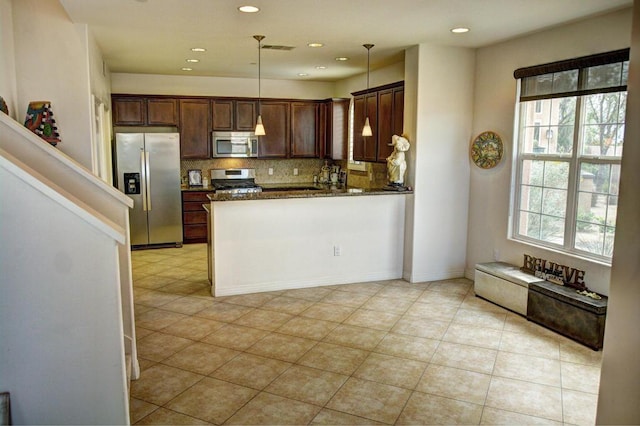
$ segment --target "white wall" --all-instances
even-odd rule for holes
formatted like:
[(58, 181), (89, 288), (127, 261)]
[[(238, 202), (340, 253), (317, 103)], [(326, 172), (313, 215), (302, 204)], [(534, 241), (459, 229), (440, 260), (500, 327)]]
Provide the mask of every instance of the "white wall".
[(640, 138), (640, 121), (636, 119), (640, 114), (640, 3), (635, 2), (633, 17), (633, 33), (628, 91), (627, 114), (625, 137), (625, 149), (622, 163), (616, 237), (611, 275), (610, 297), (608, 307), (597, 417), (597, 424), (640, 424), (640, 364), (637, 357), (640, 352), (640, 310), (637, 305), (640, 300), (640, 286), (638, 280), (640, 276), (640, 245), (638, 241), (640, 234), (640, 198), (637, 193), (640, 186), (640, 146), (637, 142)]
[[(400, 279), (402, 274), (404, 214), (405, 194), (304, 198), (228, 201), (212, 202), (212, 210), (215, 257), (215, 296), (349, 283), (394, 279)], [(334, 256), (334, 246), (340, 246), (341, 256)]]
[(51, 101), (54, 114), (62, 140), (58, 148), (88, 168), (92, 168), (91, 120), (89, 71), (87, 53), (86, 29), (78, 31), (81, 26), (72, 23), (57, 0), (14, 0), (12, 4), (13, 8), (13, 18), (17, 96), (17, 120), (23, 121), (30, 101), (43, 100)]
[[(391, 65), (377, 69), (371, 69), (369, 79), (369, 87), (376, 87), (405, 80), (405, 68), (404, 61), (402, 61)], [(352, 92), (364, 90), (367, 88), (366, 73), (364, 73), (339, 81), (335, 83), (335, 97), (350, 98)], [(376, 54), (374, 53), (375, 47), (372, 51), (372, 55)]]
[[(91, 92), (98, 100), (106, 105), (106, 109), (111, 109), (111, 73), (103, 58), (101, 50), (91, 32), (87, 31), (86, 35), (88, 60), (90, 75), (90, 88)], [(83, 25), (79, 25), (80, 29), (87, 28)]]
[[(257, 79), (192, 76), (157, 75), (121, 73), (111, 73), (112, 93), (200, 96), (258, 97), (258, 83)], [(327, 99), (334, 96), (334, 83), (285, 80), (277, 80), (261, 79), (261, 96), (265, 98)]]
[(0, 211), (0, 235), (3, 243), (0, 258), (0, 295), (0, 391), (11, 392), (11, 411), (13, 424), (128, 424), (128, 398), (123, 343), (118, 254), (118, 245), (113, 235), (124, 241), (123, 229), (112, 228), (85, 205), (72, 201), (74, 197), (57, 189), (50, 182), (43, 184), (31, 175), (15, 173), (14, 166), (2, 155), (0, 159), (0, 197), (5, 205)]
[[(101, 51), (92, 33), (87, 30), (85, 37), (87, 44), (87, 55), (89, 67), (90, 81), (92, 129), (92, 160), (93, 172), (106, 182), (112, 185), (112, 150), (111, 95), (111, 77), (109, 69), (103, 59)], [(81, 25), (79, 31), (88, 27)]]
[(405, 58), (405, 121), (404, 132), (412, 143), (408, 158), (409, 182), (413, 181), (415, 194), (408, 206), (405, 251), (408, 256), (405, 260), (403, 277), (412, 282), (435, 280), (462, 276), (464, 272), (467, 231), (467, 218), (469, 175), (468, 148), (471, 131), (473, 82), (475, 55), (474, 50), (422, 44), (417, 47), (407, 50)]
[(16, 112), (16, 101), (17, 97), (15, 67), (13, 26), (12, 11), (12, 0), (0, 0), (0, 94), (6, 102), (9, 109), (9, 115), (15, 119), (17, 117)]
[[(258, 86), (257, 79), (194, 76), (156, 75), (121, 73), (111, 73), (112, 93), (199, 96), (214, 96), (257, 97)], [(261, 96), (268, 98), (322, 99), (334, 97), (350, 97), (352, 92), (366, 89), (366, 72), (353, 77), (333, 83), (298, 80), (276, 80), (262, 79)], [(370, 72), (370, 88), (386, 84), (404, 80), (404, 63), (400, 62)]]
[(501, 135), (505, 146), (505, 155), (500, 165), (490, 170), (482, 170), (475, 166), (471, 166), (466, 276), (472, 279), (475, 263), (494, 261), (494, 250), (497, 255), (497, 259), (519, 265), (525, 253), (569, 265), (586, 271), (586, 283), (591, 289), (608, 295), (610, 268), (600, 264), (533, 247), (507, 239), (509, 212), (509, 201), (514, 134), (513, 130), (516, 81), (513, 77), (513, 70), (523, 67), (629, 47), (631, 23), (631, 8), (541, 32), (477, 50), (475, 97), (473, 116), (473, 136), (490, 129)]

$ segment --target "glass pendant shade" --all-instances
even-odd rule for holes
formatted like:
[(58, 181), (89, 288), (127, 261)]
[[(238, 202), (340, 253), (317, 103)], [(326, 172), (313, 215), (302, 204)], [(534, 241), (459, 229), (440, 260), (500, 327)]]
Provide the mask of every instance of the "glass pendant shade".
[(254, 132), (256, 136), (262, 136), (266, 135), (265, 130), (263, 124), (261, 115), (258, 115), (256, 124), (255, 131)]
[(372, 131), (369, 120), (369, 117), (366, 117), (364, 126), (362, 132), (362, 136), (364, 137), (368, 137), (372, 136)]

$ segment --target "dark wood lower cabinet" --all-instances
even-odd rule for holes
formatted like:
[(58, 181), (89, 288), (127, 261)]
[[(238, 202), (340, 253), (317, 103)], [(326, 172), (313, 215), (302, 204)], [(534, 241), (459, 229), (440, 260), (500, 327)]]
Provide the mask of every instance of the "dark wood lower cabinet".
[(207, 221), (206, 212), (202, 206), (210, 202), (206, 195), (212, 191), (184, 191), (182, 195), (183, 225), (183, 243), (207, 243)]

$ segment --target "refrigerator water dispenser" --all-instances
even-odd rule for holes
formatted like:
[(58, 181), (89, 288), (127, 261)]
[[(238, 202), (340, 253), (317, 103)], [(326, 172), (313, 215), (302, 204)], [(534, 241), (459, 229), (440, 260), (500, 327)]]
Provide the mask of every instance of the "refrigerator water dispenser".
[(140, 173), (124, 173), (124, 180), (125, 184), (124, 193), (127, 194), (140, 194)]

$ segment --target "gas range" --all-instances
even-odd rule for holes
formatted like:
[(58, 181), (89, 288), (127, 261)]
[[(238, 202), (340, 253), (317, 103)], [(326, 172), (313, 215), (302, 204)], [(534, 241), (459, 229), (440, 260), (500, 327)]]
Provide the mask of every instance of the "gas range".
[(255, 183), (255, 169), (213, 169), (210, 171), (211, 177), (211, 183), (216, 193), (221, 194), (241, 195), (262, 192), (262, 188)]

